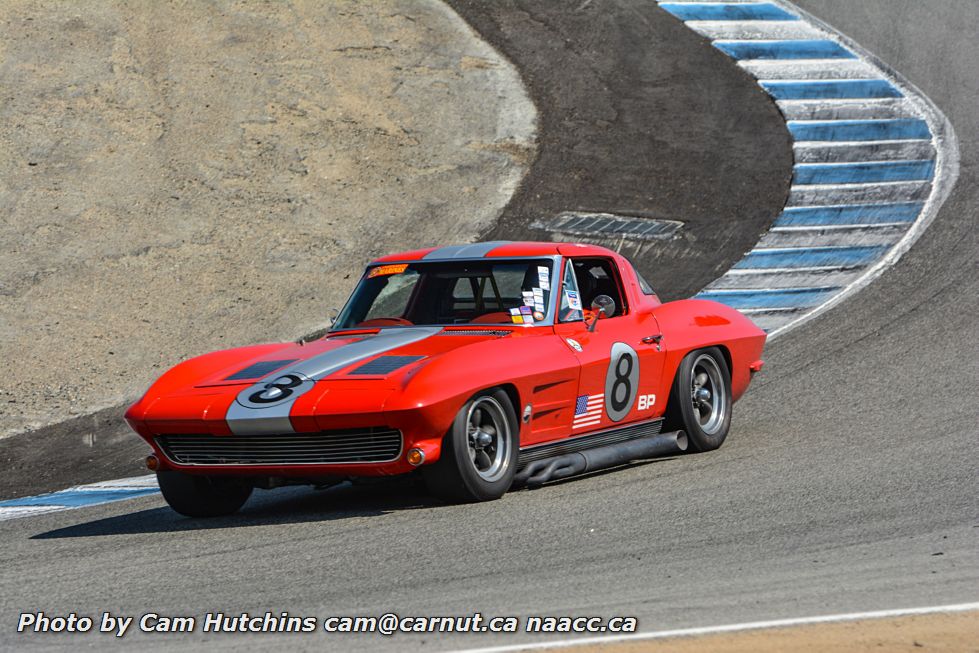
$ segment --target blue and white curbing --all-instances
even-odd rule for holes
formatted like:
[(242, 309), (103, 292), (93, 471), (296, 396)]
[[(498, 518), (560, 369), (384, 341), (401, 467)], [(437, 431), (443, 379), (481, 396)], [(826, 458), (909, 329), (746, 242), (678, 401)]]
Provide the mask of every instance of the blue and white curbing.
[(786, 0), (709, 2), (658, 0), (660, 5), (737, 62), (776, 101), (794, 141), (794, 175), (787, 204), (771, 228), (735, 266), (696, 295), (738, 308), (775, 337), (828, 309), (866, 285), (899, 259), (933, 220), (958, 176), (958, 151), (954, 131), (944, 115), (916, 87), (860, 46)]
[(10, 500), (0, 501), (0, 521), (16, 518), (66, 510), (159, 494), (159, 489), (155, 475), (140, 476), (79, 486), (56, 492)]

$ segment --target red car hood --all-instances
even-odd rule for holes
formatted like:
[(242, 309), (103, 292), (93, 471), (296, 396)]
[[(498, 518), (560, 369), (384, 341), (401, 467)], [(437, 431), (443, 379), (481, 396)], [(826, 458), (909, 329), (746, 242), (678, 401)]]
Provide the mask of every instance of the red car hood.
[(198, 388), (250, 385), (263, 381), (271, 381), (280, 376), (295, 372), (316, 381), (332, 379), (378, 379), (401, 373), (414, 364), (474, 342), (509, 334), (509, 330), (479, 329), (445, 329), (441, 327), (415, 327), (382, 330), (378, 332), (365, 332), (331, 335), (308, 344), (285, 345), (281, 348), (258, 356), (249, 355), (203, 376), (193, 385)]
[(293, 432), (293, 418), (309, 415), (380, 413), (387, 398), (421, 365), (441, 355), (464, 346), (507, 335), (508, 329), (444, 329), (440, 327), (407, 327), (368, 332), (338, 333), (305, 345), (291, 344), (250, 348), (225, 352), (215, 364), (194, 369), (199, 372), (177, 387), (171, 386), (158, 394), (151, 390), (126, 416), (152, 424), (154, 431), (194, 429), (193, 422), (209, 424), (211, 432), (226, 431), (242, 434)]

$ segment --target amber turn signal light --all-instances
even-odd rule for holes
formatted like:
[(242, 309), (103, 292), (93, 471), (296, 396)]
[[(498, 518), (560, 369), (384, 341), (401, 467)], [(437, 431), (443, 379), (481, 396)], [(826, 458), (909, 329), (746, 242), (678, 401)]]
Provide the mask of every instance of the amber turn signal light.
[(413, 466), (417, 466), (423, 463), (425, 458), (424, 452), (418, 448), (414, 448), (408, 451), (407, 457), (407, 461)]
[(147, 468), (152, 471), (155, 471), (159, 469), (159, 462), (158, 458), (154, 455), (150, 455), (146, 457), (145, 463)]

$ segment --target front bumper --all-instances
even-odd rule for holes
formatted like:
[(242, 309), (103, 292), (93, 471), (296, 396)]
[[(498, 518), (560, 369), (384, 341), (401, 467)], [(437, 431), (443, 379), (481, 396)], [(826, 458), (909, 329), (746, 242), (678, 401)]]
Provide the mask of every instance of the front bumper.
[[(418, 468), (408, 462), (408, 453), (415, 449), (421, 450), (426, 465), (439, 459), (445, 427), (432, 424), (425, 415), (416, 411), (406, 415), (386, 413), (356, 416), (345, 423), (334, 418), (322, 429), (292, 433), (257, 435), (236, 435), (227, 430), (221, 434), (192, 423), (177, 425), (129, 420), (134, 429), (152, 448), (159, 462), (159, 469), (206, 475), (223, 475), (249, 477), (287, 477), (291, 478), (381, 476), (405, 474)], [(382, 420), (388, 424), (377, 425)]]

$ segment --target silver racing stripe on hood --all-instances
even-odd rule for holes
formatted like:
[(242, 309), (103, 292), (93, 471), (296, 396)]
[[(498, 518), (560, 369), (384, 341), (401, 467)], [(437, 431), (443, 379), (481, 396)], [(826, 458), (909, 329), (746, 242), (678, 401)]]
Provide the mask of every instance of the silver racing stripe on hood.
[(490, 241), (486, 242), (481, 242), (465, 245), (457, 245), (441, 247), (434, 250), (421, 257), (425, 260), (442, 260), (449, 259), (482, 258), (486, 257), (493, 249), (510, 243), (512, 241)]
[(373, 337), (351, 343), (315, 356), (280, 370), (264, 378), (240, 392), (226, 413), (226, 421), (232, 432), (238, 435), (294, 433), (289, 417), (291, 409), (296, 399), (312, 389), (315, 382), (359, 361), (423, 340), (440, 332), (442, 327), (411, 327), (383, 330)]

